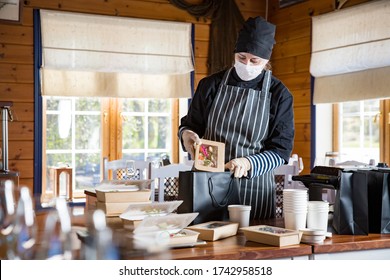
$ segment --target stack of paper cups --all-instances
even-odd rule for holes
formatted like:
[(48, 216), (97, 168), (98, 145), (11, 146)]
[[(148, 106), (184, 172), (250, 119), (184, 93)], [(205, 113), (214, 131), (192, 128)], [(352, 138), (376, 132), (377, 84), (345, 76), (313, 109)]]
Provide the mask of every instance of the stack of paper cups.
[(327, 232), (328, 224), (329, 203), (325, 201), (309, 201), (308, 204), (307, 226), (307, 228), (311, 229), (315, 229), (322, 230), (326, 232)]
[(283, 208), (285, 228), (290, 229), (297, 230), (306, 228), (307, 211), (308, 203), (308, 193), (306, 189), (284, 189), (283, 192)]

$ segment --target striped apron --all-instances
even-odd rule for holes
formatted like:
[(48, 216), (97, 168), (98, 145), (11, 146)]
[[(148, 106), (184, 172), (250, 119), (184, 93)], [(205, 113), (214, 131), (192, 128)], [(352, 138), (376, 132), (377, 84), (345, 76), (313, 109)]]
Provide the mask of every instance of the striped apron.
[[(271, 93), (269, 91), (271, 79), (271, 71), (266, 71), (261, 91), (233, 86), (227, 85), (227, 81), (232, 68), (225, 72), (225, 74), (211, 108), (204, 137), (206, 139), (225, 143), (225, 163), (233, 159), (255, 154), (260, 153), (268, 133), (268, 129), (270, 106)], [(244, 178), (239, 179), (239, 192), (241, 204), (251, 205), (251, 219), (263, 219), (270, 218), (275, 216), (275, 202), (274, 173), (271, 171), (262, 175), (250, 179)]]

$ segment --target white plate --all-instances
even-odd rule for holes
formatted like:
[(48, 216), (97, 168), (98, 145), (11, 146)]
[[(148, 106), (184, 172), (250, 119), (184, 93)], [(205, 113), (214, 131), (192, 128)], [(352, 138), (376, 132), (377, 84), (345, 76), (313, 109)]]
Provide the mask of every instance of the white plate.
[(325, 235), (302, 235), (301, 240), (302, 243), (320, 243), (324, 241), (325, 239)]
[(318, 229), (312, 229), (306, 228), (304, 229), (300, 229), (300, 231), (301, 231), (303, 235), (310, 236), (325, 236), (326, 232), (322, 230)]

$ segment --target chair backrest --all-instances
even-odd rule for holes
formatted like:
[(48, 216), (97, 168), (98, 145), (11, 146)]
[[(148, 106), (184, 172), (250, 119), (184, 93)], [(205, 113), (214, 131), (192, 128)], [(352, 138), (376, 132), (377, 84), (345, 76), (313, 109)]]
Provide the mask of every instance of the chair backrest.
[(173, 200), (177, 199), (178, 189), (178, 179), (180, 171), (188, 171), (192, 169), (192, 165), (182, 164), (171, 164), (166, 166), (154, 167), (150, 167), (150, 179), (154, 179), (155, 183), (155, 188), (152, 187), (152, 200), (155, 199), (155, 189), (157, 189), (158, 196), (157, 201), (161, 202), (165, 200)]
[[(126, 179), (126, 159), (121, 159), (110, 161), (109, 162), (107, 158), (103, 158), (103, 180), (108, 180), (109, 178), (109, 170), (113, 171), (112, 172), (112, 179), (115, 180), (122, 180)], [(149, 163), (148, 161), (144, 161), (134, 160), (136, 173), (133, 179), (140, 180), (148, 179), (149, 175)]]
[[(276, 176), (274, 177), (279, 176), (283, 179), (283, 187), (285, 188), (289, 188), (290, 183), (292, 179), (291, 178), (292, 176), (300, 174), (299, 173), (299, 171), (296, 165), (281, 165), (274, 170), (274, 175)], [(280, 180), (275, 180), (278, 181)]]

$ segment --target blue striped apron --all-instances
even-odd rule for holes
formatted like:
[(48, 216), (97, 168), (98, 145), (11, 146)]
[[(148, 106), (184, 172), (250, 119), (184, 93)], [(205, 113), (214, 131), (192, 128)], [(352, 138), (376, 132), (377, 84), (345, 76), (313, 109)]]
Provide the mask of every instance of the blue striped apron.
[[(228, 78), (232, 69), (231, 67), (225, 74), (211, 108), (204, 137), (206, 139), (225, 143), (225, 162), (229, 162), (232, 159), (260, 153), (268, 133), (268, 129), (270, 106), (271, 94), (269, 91), (271, 79), (271, 71), (266, 71), (261, 91), (257, 90), (227, 85)], [(275, 200), (274, 175), (272, 171), (250, 179), (244, 178), (240, 179), (239, 191), (241, 204), (251, 205), (251, 219), (263, 219), (270, 218), (275, 216)]]

